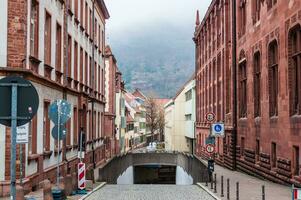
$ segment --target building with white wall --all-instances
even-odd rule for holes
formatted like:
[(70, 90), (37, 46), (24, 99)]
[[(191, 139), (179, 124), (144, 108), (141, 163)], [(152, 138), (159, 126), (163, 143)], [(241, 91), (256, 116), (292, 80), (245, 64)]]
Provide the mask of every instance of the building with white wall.
[(195, 79), (190, 79), (179, 91), (175, 97), (171, 100), (164, 106), (165, 112), (165, 148), (166, 150), (186, 152), (193, 153), (195, 138), (194, 132), (195, 114)]

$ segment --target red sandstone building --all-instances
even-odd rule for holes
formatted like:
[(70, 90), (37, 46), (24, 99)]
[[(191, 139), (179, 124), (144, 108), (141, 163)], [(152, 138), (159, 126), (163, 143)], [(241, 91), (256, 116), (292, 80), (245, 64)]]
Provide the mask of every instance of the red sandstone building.
[[(218, 148), (218, 161), (222, 164), (228, 166), (230, 155), (229, 148), (236, 152), (236, 167), (246, 172), (255, 173), (271, 180), (282, 183), (291, 183), (300, 184), (301, 180), (300, 176), (301, 112), (301, 2), (296, 0), (267, 0), (263, 1), (257, 0), (252, 1), (238, 0), (236, 9), (237, 19), (236, 24), (237, 58), (236, 62), (237, 76), (237, 102), (237, 137), (232, 139), (232, 144), (237, 141), (236, 147), (232, 146), (227, 134), (222, 143), (218, 141), (217, 146), (223, 144), (223, 149)], [(210, 82), (212, 75), (219, 77), (219, 71), (204, 72), (204, 67), (211, 64), (206, 57), (209, 48), (206, 42), (216, 45), (209, 39), (202, 43), (202, 30), (206, 29), (204, 25), (211, 20), (209, 13), (213, 12), (215, 5), (224, 2), (215, 0), (211, 4), (203, 23), (197, 26), (195, 38), (197, 46), (197, 58), (196, 74), (198, 82), (197, 87), (197, 103), (197, 133), (200, 138), (198, 152), (205, 157), (203, 146), (205, 131), (202, 124), (205, 123), (204, 114), (209, 111), (216, 112), (218, 121), (225, 121), (227, 128), (230, 121), (231, 105), (226, 102), (231, 99), (233, 90), (231, 82), (232, 76), (227, 74), (227, 68), (221, 67), (223, 73), (221, 80), (224, 84), (222, 98), (224, 102), (220, 119), (218, 105), (214, 100), (220, 101), (217, 93), (215, 97), (214, 83), (219, 81)], [(230, 29), (223, 34), (231, 34), (231, 28), (232, 18), (230, 14), (228, 20), (221, 22)], [(225, 61), (222, 57), (221, 64), (229, 62), (234, 56), (228, 48), (229, 55)], [(231, 13), (231, 1), (225, 1), (229, 5), (227, 13)], [(214, 38), (214, 34), (209, 27), (207, 34)], [(232, 41), (228, 40), (226, 44), (231, 48)], [(202, 60), (205, 54), (205, 64)], [(219, 47), (210, 47), (214, 49)]]
[[(61, 175), (71, 174), (76, 177), (78, 159), (77, 155), (79, 143), (79, 130), (83, 130), (86, 137), (86, 153), (84, 161), (88, 170), (104, 162), (104, 109), (105, 105), (104, 84), (105, 20), (109, 18), (109, 14), (103, 0), (51, 0), (1, 0), (0, 17), (1, 30), (0, 35), (1, 44), (0, 53), (0, 78), (10, 75), (19, 75), (31, 81), (37, 89), (40, 101), (38, 113), (29, 125), (29, 143), (23, 146), (23, 158), (24, 190), (29, 191), (38, 187), (39, 183), (45, 179), (49, 179), (54, 183), (56, 176), (56, 162), (58, 153), (62, 154), (63, 160), (61, 164)], [(48, 107), (54, 100), (66, 98), (72, 105), (72, 117), (66, 125), (68, 132), (67, 137), (63, 144), (63, 151), (57, 149), (56, 143), (50, 135), (53, 124), (48, 117)], [(10, 173), (9, 167), (10, 161), (10, 129), (0, 125), (0, 196), (9, 195)], [(21, 175), (17, 173), (17, 180)], [(19, 171), (19, 165), (17, 165), (17, 171)]]

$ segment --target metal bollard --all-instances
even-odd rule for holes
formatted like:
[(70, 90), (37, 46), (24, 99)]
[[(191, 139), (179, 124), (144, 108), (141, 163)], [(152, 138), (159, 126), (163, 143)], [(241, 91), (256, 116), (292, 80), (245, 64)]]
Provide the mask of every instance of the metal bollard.
[(228, 177), (227, 182), (227, 200), (230, 200), (230, 181)]
[(239, 182), (236, 182), (236, 200), (239, 200)]
[(262, 200), (265, 200), (265, 187), (266, 186), (262, 185)]
[(210, 189), (213, 190), (213, 178), (211, 178), (211, 183), (210, 181), (211, 186)]
[(214, 174), (214, 193), (217, 193), (217, 176), (218, 175)]
[(224, 197), (224, 179), (223, 181), (224, 177), (222, 175), (221, 178), (221, 197)]

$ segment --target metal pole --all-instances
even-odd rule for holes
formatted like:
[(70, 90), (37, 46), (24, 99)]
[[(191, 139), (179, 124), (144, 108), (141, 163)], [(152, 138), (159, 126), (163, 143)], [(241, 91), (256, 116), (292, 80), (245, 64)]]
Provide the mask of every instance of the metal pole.
[(22, 155), (23, 154), (22, 147), (24, 145), (20, 144), (20, 184), (22, 187), (23, 183), (23, 178), (22, 180), (23, 176), (23, 162), (22, 164), (23, 160)]
[(57, 140), (58, 144), (58, 158), (57, 163), (58, 161), (57, 165), (58, 163), (57, 168), (57, 188), (59, 188), (59, 180), (60, 174), (59, 170), (60, 156), (60, 122), (61, 106), (61, 101), (56, 101), (58, 102), (57, 107), (58, 105), (58, 136)]
[(82, 144), (83, 134), (83, 130), (81, 130), (80, 133), (80, 164), (82, 161)]
[(224, 197), (224, 178), (225, 177), (221, 176), (221, 197)]
[(239, 200), (239, 182), (236, 182), (236, 200)]
[(266, 186), (262, 185), (262, 200), (265, 200), (265, 187)]
[(227, 182), (227, 200), (230, 200), (230, 181), (228, 177)]
[(213, 187), (213, 179), (211, 174), (211, 180), (210, 178), (211, 182), (210, 185), (211, 183), (211, 188), (210, 188), (212, 191)]
[(217, 177), (215, 172), (214, 177), (214, 193), (217, 193)]
[(11, 193), (11, 199), (14, 200), (16, 199), (16, 170), (15, 172), (16, 166), (16, 137), (17, 119), (17, 85), (12, 84), (12, 94), (11, 98), (12, 102), (11, 107), (11, 149), (10, 147), (11, 153), (10, 171), (11, 179), (11, 183), (10, 187)]

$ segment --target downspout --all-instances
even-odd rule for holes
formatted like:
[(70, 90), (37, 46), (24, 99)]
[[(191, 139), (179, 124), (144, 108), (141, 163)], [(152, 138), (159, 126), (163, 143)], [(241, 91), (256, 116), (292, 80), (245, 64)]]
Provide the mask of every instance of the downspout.
[(232, 81), (233, 87), (232, 106), (233, 111), (232, 114), (232, 124), (233, 128), (232, 132), (233, 142), (233, 150), (232, 148), (233, 154), (233, 169), (236, 170), (236, 164), (237, 164), (236, 160), (236, 156), (237, 136), (237, 66), (236, 68), (237, 62), (237, 47), (236, 32), (237, 34), (236, 25), (236, 0), (232, 0)]
[(94, 119), (94, 107), (95, 89), (95, 71), (94, 73), (95, 65), (95, 57), (94, 53), (95, 43), (95, 0), (93, 2), (92, 20), (92, 56), (92, 69), (90, 69), (90, 71), (92, 75), (92, 87), (91, 85), (93, 93), (92, 96), (92, 158), (93, 166), (94, 170), (96, 168), (95, 157), (94, 140), (94, 126), (95, 128)]

